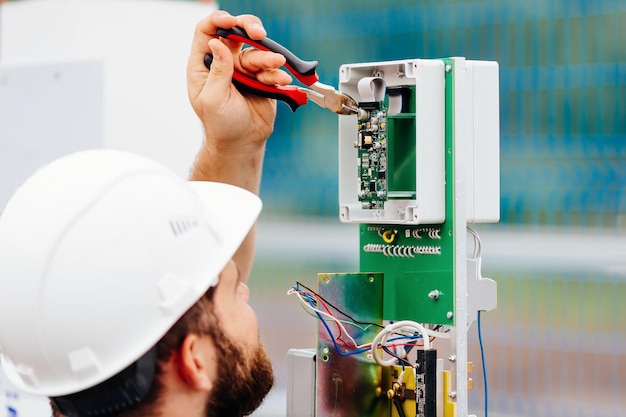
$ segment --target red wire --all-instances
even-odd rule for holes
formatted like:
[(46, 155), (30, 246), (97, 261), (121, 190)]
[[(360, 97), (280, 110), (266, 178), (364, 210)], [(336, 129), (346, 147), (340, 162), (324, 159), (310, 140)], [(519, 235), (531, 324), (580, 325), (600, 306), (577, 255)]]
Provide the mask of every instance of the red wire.
[[(314, 298), (318, 304), (322, 306), (328, 315), (335, 319), (334, 321), (339, 333), (335, 340), (341, 342), (345, 347), (352, 348), (357, 348), (358, 346), (348, 342), (343, 339), (341, 327), (338, 322), (335, 321), (336, 319), (327, 305), (316, 293), (308, 292), (300, 290), (296, 290), (298, 293), (307, 295)], [(404, 343), (400, 344), (396, 344), (386, 345), (388, 347), (405, 347), (407, 346), (422, 347), (424, 343)], [(362, 349), (367, 347), (371, 348), (371, 344), (367, 345), (361, 346)], [(431, 344), (435, 339), (435, 337), (431, 337), (430, 340)]]
[[(312, 297), (316, 300), (319, 305), (323, 306), (323, 307), (327, 314), (334, 318), (336, 317), (331, 313), (329, 308), (323, 300), (315, 293), (308, 292), (302, 291), (297, 291), (302, 294), (306, 294)], [(345, 347), (352, 348), (356, 348), (357, 346), (344, 340), (342, 336), (342, 332), (341, 327), (337, 321), (333, 320), (338, 330), (338, 334), (334, 339), (342, 343)]]

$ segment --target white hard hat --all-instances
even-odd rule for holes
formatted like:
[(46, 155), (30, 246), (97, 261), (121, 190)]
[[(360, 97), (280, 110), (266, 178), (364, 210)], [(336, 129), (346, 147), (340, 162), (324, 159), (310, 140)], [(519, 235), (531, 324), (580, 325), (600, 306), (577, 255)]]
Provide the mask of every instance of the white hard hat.
[(57, 160), (39, 170), (17, 190), (0, 216), (0, 360), (4, 371), (14, 384), (29, 392), (53, 397), (79, 392), (110, 378), (144, 355), (209, 288), (217, 283), (219, 274), (249, 232), (261, 209), (261, 202), (257, 196), (240, 188), (219, 183), (185, 181), (163, 166), (144, 157), (112, 150), (96, 150), (76, 153)]

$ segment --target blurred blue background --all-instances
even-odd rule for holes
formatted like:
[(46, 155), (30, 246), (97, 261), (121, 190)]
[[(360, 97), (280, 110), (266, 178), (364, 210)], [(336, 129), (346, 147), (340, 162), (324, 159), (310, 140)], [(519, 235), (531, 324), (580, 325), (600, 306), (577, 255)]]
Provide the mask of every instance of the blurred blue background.
[[(626, 8), (626, 0), (507, 0), (344, 1), (222, 0), (220, 6), (234, 14), (253, 13), (262, 18), (270, 37), (282, 43), (304, 59), (319, 61), (318, 71), (322, 82), (337, 86), (340, 64), (411, 58), (463, 57), (500, 62), (501, 159), (501, 224), (477, 227), (483, 237), (485, 275), (498, 280), (498, 308), (482, 318), (490, 386), (490, 411), (494, 416), (597, 416), (618, 417), (626, 416), (626, 309), (622, 300), (626, 293)], [(276, 366), (279, 390), (284, 384), (286, 348), (315, 346), (315, 323), (283, 294), (296, 280), (315, 285), (315, 272), (352, 271), (358, 267), (357, 230), (337, 221), (337, 116), (311, 105), (292, 114), (286, 105), (279, 104), (278, 123), (268, 146), (262, 188), (265, 210), (260, 223), (259, 250), (252, 285), (265, 339)], [(470, 411), (483, 416), (483, 376), (474, 374), (475, 386), (470, 396)], [(480, 365), (476, 338), (470, 345), (470, 359)]]
[[(338, 69), (341, 64), (396, 59), (459, 56), (480, 60), (494, 60), (500, 63), (501, 117), (502, 223), (613, 227), (625, 222), (626, 201), (626, 3), (622, 0), (521, 0), (499, 1), (473, 0), (413, 1), (270, 1), (225, 0), (220, 2), (221, 7), (233, 13), (254, 13), (262, 18), (270, 36), (287, 46), (304, 59), (319, 61), (318, 72), (322, 81), (336, 86), (338, 81)], [(336, 116), (317, 108), (301, 109), (292, 115), (285, 105), (280, 105), (276, 133), (270, 142), (265, 166), (264, 189), (268, 213), (336, 216), (337, 176)], [(293, 188), (304, 191), (294, 197)]]

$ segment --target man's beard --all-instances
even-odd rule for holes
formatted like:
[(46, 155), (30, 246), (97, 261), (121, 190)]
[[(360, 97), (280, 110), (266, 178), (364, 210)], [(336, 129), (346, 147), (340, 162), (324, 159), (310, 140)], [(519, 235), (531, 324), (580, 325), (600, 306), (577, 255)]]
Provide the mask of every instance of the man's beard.
[(209, 395), (205, 410), (206, 417), (240, 417), (249, 415), (260, 406), (263, 400), (273, 386), (274, 380), (273, 372), (270, 360), (260, 341), (252, 352), (245, 355), (243, 350), (237, 346), (223, 333), (223, 337), (214, 339), (220, 361), (217, 367), (217, 380)]

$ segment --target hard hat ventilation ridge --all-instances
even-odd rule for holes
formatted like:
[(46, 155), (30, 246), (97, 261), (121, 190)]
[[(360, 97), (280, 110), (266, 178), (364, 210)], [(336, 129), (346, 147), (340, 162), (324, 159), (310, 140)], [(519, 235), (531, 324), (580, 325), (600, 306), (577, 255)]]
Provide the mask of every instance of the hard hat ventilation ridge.
[(190, 217), (184, 217), (186, 218), (180, 217), (182, 218), (174, 218), (170, 219), (169, 223), (172, 231), (175, 237), (177, 237), (198, 226), (198, 219)]

